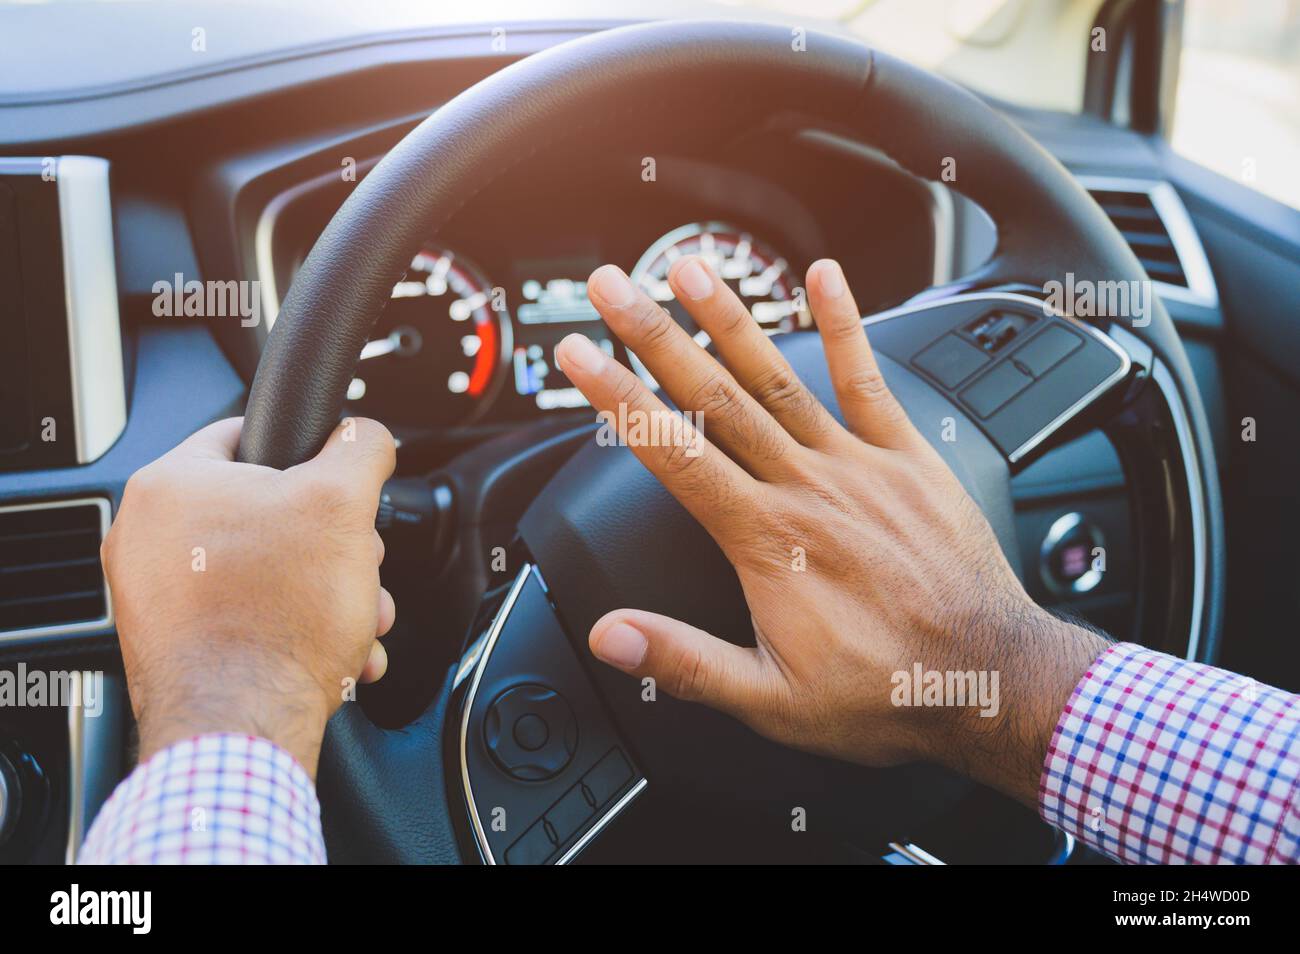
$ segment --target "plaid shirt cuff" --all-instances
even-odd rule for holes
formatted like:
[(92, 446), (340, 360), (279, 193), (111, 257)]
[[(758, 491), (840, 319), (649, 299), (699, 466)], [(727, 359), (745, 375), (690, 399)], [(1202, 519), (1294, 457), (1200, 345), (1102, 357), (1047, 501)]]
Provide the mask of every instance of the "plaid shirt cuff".
[(98, 815), (77, 858), (80, 864), (323, 864), (325, 860), (319, 805), (312, 782), (304, 769), (287, 752), (265, 739), (233, 734), (211, 734), (176, 743), (138, 766), (116, 789)]
[(1110, 646), (1092, 665), (1067, 703), (1049, 746), (1040, 782), (1039, 807), (1044, 820), (1124, 863), (1296, 863), (1300, 858), (1300, 808), (1297, 804), (1297, 780), (1300, 774), (1300, 697), (1228, 672), (1123, 643)]

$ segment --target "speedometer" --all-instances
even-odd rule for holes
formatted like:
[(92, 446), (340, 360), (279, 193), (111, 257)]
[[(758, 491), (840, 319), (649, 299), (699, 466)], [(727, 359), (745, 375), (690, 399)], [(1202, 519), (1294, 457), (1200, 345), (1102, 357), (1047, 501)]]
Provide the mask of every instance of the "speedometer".
[(770, 335), (811, 327), (812, 319), (805, 302), (805, 297), (786, 260), (771, 247), (748, 232), (721, 222), (687, 224), (668, 233), (651, 245), (634, 267), (630, 277), (648, 296), (664, 305), (678, 322), (707, 347), (708, 336), (696, 326), (684, 308), (675, 301), (667, 276), (671, 265), (684, 255), (693, 254), (703, 257), (737, 294), (763, 330)]
[(463, 257), (443, 248), (427, 245), (416, 254), (402, 279), (394, 287), (389, 301), (361, 353), (357, 371), (347, 394), (354, 411), (401, 423), (458, 424), (473, 420), (486, 408), (502, 383), (504, 363), (511, 350), (511, 323), (504, 307), (504, 294), (496, 294), (483, 273)]

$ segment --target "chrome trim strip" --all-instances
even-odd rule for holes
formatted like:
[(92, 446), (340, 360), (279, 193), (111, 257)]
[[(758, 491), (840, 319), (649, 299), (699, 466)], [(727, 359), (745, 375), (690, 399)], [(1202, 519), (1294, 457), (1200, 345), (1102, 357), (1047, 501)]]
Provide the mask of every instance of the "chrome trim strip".
[(915, 865), (938, 866), (948, 866), (943, 861), (913, 843), (905, 843), (889, 842), (888, 847), (910, 861)]
[(99, 459), (120, 436), (127, 420), (109, 179), (109, 163), (104, 159), (81, 156), (63, 156), (57, 160), (56, 173), (63, 261), (64, 289), (77, 463), (84, 464)]
[(957, 251), (956, 240), (954, 202), (952, 194), (948, 188), (941, 183), (923, 179), (923, 183), (931, 197), (931, 206), (934, 247), (932, 275), (932, 285), (940, 286), (954, 280), (954, 263)]
[[(462, 782), (473, 828), (480, 853), (487, 865), (497, 864), (482, 826), (468, 773), (467, 750), (470, 717), (478, 688), (496, 642), (518, 597), (530, 575), (536, 575), (539, 585), (545, 586), (533, 564), (525, 564), (514, 581), (494, 619), (478, 654), (472, 681), (463, 704), (459, 749)], [(574, 857), (647, 786), (648, 780), (643, 778), (597, 821), (587, 833), (558, 859), (555, 864), (566, 864)]]
[(470, 645), (463, 655), (453, 680), (452, 689), (456, 690), (475, 669), (483, 651), (487, 636), (486, 631)]
[(630, 804), (648, 786), (648, 780), (643, 777), (604, 814), (597, 821), (579, 840), (554, 863), (558, 865), (566, 865), (577, 856), (598, 833), (602, 830)]
[(1060, 848), (1053, 852), (1045, 864), (1049, 866), (1058, 866), (1067, 864), (1075, 851), (1077, 843), (1075, 838), (1072, 834), (1062, 831), (1057, 831), (1060, 838)]
[[(1019, 461), (1103, 394), (1129, 374), (1132, 364), (1129, 354), (1107, 335), (1086, 323), (1070, 317), (1058, 314), (1114, 352), (1121, 362), (1119, 368), (1007, 456), (1011, 464)], [(950, 297), (901, 306), (863, 319), (864, 327), (954, 303), (979, 300), (1006, 301), (1029, 306), (1045, 314), (1049, 313), (1045, 302), (1028, 295), (1006, 292), (958, 293)]]
[(1086, 189), (1147, 195), (1167, 232), (1188, 282), (1187, 288), (1151, 280), (1162, 297), (1216, 309), (1219, 304), (1217, 288), (1209, 262), (1195, 227), (1176, 189), (1167, 180), (1079, 175), (1076, 180)]
[[(124, 712), (122, 684), (117, 675), (90, 671), (73, 672), (76, 690), (69, 708), (69, 821), (66, 863), (73, 864), (90, 825), (124, 773), (122, 762), (122, 741), (125, 736), (122, 717)], [(84, 681), (97, 675), (103, 680), (98, 715), (88, 716), (85, 708)]]
[(532, 571), (532, 564), (526, 564), (520, 571), (505, 598), (492, 623), (475, 667), (472, 681), (463, 704), (460, 738), (460, 757), (462, 782), (473, 828), (481, 855), (487, 864), (496, 864), (479, 816), (468, 771), (467, 750), (470, 716), (480, 682), (491, 652), (517, 598)]
[[(283, 299), (279, 293), (275, 272), (274, 243), (275, 230), (280, 216), (287, 207), (301, 197), (342, 181), (341, 168), (295, 184), (274, 196), (261, 211), (254, 231), (254, 255), (261, 292), (265, 334), (270, 332), (277, 317)], [(366, 173), (378, 163), (381, 157), (373, 156), (358, 162), (356, 167), (357, 181), (350, 184), (355, 187)]]
[(74, 865), (84, 838), (85, 812), (85, 710), (79, 703), (83, 696), (83, 671), (70, 672), (73, 698), (68, 707), (69, 772), (68, 787), (69, 820), (65, 857), (65, 864)]
[[(932, 267), (932, 285), (943, 285), (956, 277), (953, 273), (957, 250), (954, 203), (951, 191), (943, 183), (914, 176), (903, 169), (903, 173), (914, 178), (929, 193), (934, 244)], [(901, 168), (897, 162), (881, 150), (856, 140), (823, 129), (804, 129), (797, 134), (796, 138), (819, 145), (827, 149), (857, 158), (880, 162)]]
[(943, 298), (933, 298), (908, 303), (862, 318), (864, 328), (885, 321), (925, 311), (948, 304), (977, 300), (1006, 301), (1029, 306), (1046, 313), (1045, 301), (1019, 292), (960, 292)]
[[(115, 622), (111, 592), (101, 567), (100, 577), (103, 582), (105, 597), (105, 615), (97, 619), (70, 623), (16, 630), (0, 630), (0, 645), (12, 642), (34, 642), (89, 633), (111, 628)], [(101, 512), (100, 535), (101, 544), (108, 532), (111, 522), (111, 505), (107, 499), (99, 497), (87, 497), (0, 506), (0, 513), (59, 508), (86, 505), (96, 505)]]
[(1188, 660), (1197, 661), (1203, 622), (1208, 560), (1205, 506), (1202, 481), (1198, 458), (1195, 452), (1190, 422), (1186, 410), (1171, 373), (1162, 361), (1155, 359), (1151, 374), (1152, 379), (1160, 390), (1172, 417), (1182, 456), (1187, 487), (1191, 521), (1193, 560), (1193, 596), (1187, 655)]

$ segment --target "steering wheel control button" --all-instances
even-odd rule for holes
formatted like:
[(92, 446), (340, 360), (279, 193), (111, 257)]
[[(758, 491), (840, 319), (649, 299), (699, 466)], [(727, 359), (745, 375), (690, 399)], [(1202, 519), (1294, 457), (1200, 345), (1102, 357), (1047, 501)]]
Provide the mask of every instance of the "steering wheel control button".
[(1100, 584), (1104, 574), (1096, 561), (1095, 550), (1104, 547), (1104, 538), (1099, 528), (1078, 512), (1071, 512), (1060, 517), (1051, 525), (1040, 547), (1040, 571), (1044, 584), (1054, 593), (1061, 596), (1078, 595), (1090, 592)]
[(506, 863), (510, 865), (543, 865), (558, 847), (549, 834), (544, 821), (538, 820), (524, 834), (507, 849), (505, 856)]
[(1075, 351), (1083, 346), (1082, 339), (1070, 331), (1059, 325), (1051, 325), (1042, 332), (1021, 346), (1012, 356), (1012, 360), (1034, 377), (1041, 377)]
[(581, 784), (576, 784), (544, 814), (544, 821), (552, 835), (558, 844), (564, 844), (577, 834), (595, 812), (595, 806), (589, 802)]
[(466, 801), (480, 854), (486, 862), (516, 865), (567, 863), (597, 837), (648, 785), (565, 632), (535, 567), (525, 566), (498, 607), (473, 667), (464, 696), (461, 743)]
[(484, 742), (497, 765), (510, 776), (525, 781), (541, 781), (558, 775), (568, 764), (577, 748), (578, 726), (572, 710), (566, 700), (553, 689), (539, 684), (524, 684), (503, 691), (488, 709), (484, 723)]
[(587, 796), (596, 808), (603, 807), (624, 789), (633, 778), (632, 769), (620, 750), (616, 748), (603, 757), (583, 778), (581, 783)]
[(981, 317), (967, 327), (966, 331), (982, 351), (994, 356), (1017, 337), (1034, 321), (1030, 317), (1015, 312), (999, 311)]
[(1004, 361), (995, 366), (961, 394), (961, 400), (982, 419), (988, 418), (1019, 394), (1033, 382), (1032, 378), (1010, 362)]
[(513, 732), (516, 743), (522, 748), (530, 752), (537, 751), (545, 745), (549, 738), (549, 728), (546, 722), (540, 717), (532, 713), (527, 713), (518, 718), (514, 724)]
[(912, 363), (947, 389), (952, 390), (990, 362), (984, 352), (954, 334), (948, 334), (928, 346), (912, 359)]

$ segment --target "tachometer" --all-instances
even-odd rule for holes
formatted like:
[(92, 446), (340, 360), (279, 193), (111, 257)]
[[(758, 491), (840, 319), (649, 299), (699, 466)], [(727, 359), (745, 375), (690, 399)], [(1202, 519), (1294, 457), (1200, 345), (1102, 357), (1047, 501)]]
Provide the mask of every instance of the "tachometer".
[(493, 286), (472, 263), (448, 250), (429, 245), (419, 250), (403, 278), (393, 287), (392, 296), (361, 353), (357, 371), (347, 394), (354, 410), (386, 420), (404, 423), (449, 425), (471, 421), (487, 407), (503, 379), (504, 362), (511, 349), (511, 326), (502, 295), (494, 295)]
[(634, 267), (630, 278), (652, 298), (664, 304), (677, 321), (707, 347), (709, 339), (675, 300), (667, 280), (667, 274), (674, 261), (686, 254), (696, 254), (704, 258), (739, 296), (762, 329), (770, 335), (813, 326), (802, 291), (786, 260), (767, 244), (748, 232), (724, 223), (689, 223), (668, 233), (651, 245)]

